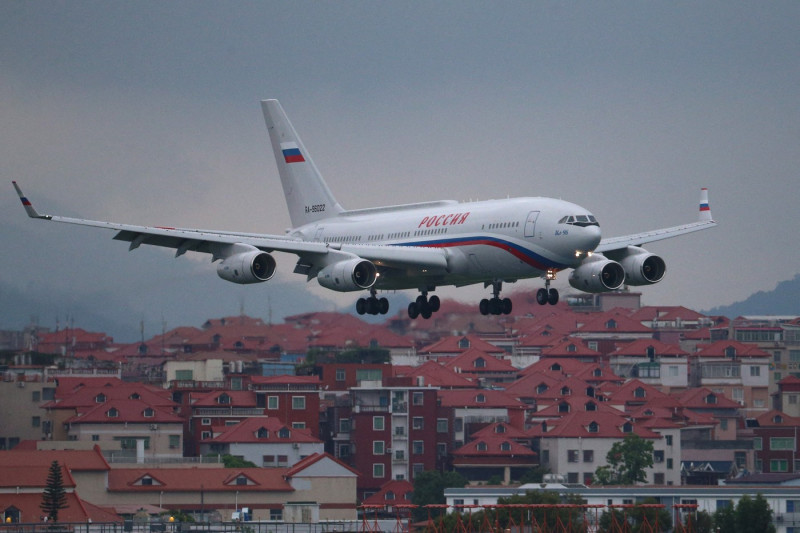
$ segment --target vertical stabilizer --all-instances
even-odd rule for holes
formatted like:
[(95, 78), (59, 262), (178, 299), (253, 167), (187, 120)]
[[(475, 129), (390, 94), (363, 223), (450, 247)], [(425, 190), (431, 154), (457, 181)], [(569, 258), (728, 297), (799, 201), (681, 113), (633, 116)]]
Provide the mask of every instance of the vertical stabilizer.
[(273, 99), (261, 101), (264, 115), (286, 200), (292, 225), (296, 227), (336, 215), (344, 210), (329, 189), (278, 101)]
[(707, 188), (702, 188), (701, 191), (699, 211), (699, 221), (713, 221), (709, 203), (708, 190)]

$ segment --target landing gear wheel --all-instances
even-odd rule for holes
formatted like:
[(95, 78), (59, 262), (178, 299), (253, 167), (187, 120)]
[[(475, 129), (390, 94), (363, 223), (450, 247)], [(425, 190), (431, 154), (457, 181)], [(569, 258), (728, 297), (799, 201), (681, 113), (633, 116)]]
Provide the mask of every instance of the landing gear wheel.
[(559, 293), (557, 289), (552, 288), (548, 290), (548, 295), (547, 302), (551, 305), (555, 305), (558, 303), (559, 299)]
[(379, 314), (384, 315), (388, 313), (389, 307), (389, 303), (387, 298), (383, 297), (378, 300), (378, 310)]
[(489, 308), (490, 304), (488, 299), (482, 299), (479, 304), (479, 309), (481, 314), (485, 316), (489, 314)]
[(441, 302), (440, 301), (439, 297), (434, 295), (428, 300), (428, 304), (432, 312), (436, 313), (435, 312), (439, 311)]
[(364, 315), (366, 312), (367, 307), (367, 303), (365, 299), (363, 298), (359, 298), (356, 303), (356, 310), (359, 315)]
[(408, 306), (408, 315), (410, 319), (416, 319), (419, 315), (419, 310), (417, 305), (415, 302), (411, 302)]
[(512, 309), (512, 302), (510, 298), (504, 298), (502, 301), (502, 314), (503, 314), (507, 315), (511, 313)]
[(548, 293), (547, 289), (543, 288), (541, 288), (537, 291), (536, 295), (536, 299), (538, 304), (541, 305), (546, 305), (548, 302)]

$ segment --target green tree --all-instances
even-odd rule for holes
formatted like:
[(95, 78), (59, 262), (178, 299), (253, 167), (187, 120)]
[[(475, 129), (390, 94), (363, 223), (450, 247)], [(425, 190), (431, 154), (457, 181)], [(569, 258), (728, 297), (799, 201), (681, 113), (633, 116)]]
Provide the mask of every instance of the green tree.
[(68, 507), (64, 486), (61, 467), (58, 462), (54, 460), (50, 466), (46, 484), (42, 497), (42, 501), (40, 507), (46, 514), (49, 521), (57, 522), (59, 511)]
[(539, 465), (531, 468), (525, 471), (522, 475), (519, 480), (520, 484), (537, 483), (542, 483), (545, 475), (550, 473), (550, 469), (544, 466)]
[[(258, 466), (252, 462), (239, 457), (227, 454), (221, 456), (221, 458), (224, 468), (255, 468)], [(212, 458), (216, 458), (218, 456), (214, 454), (207, 454), (206, 457)]]
[[(446, 503), (443, 491), (447, 488), (460, 488), (466, 486), (468, 481), (465, 477), (458, 473), (453, 471), (442, 473), (438, 471), (425, 471), (416, 475), (414, 479), (414, 490), (412, 499), (412, 503), (418, 506), (414, 511), (414, 520), (419, 521), (427, 519), (428, 513), (428, 509), (424, 508), (425, 505)], [(432, 512), (431, 516), (438, 516), (439, 512)]]
[(653, 466), (653, 445), (652, 441), (642, 438), (633, 433), (628, 435), (621, 441), (615, 442), (606, 456), (607, 465), (598, 467), (595, 473), (594, 482), (601, 485), (632, 485), (646, 481), (646, 469)]

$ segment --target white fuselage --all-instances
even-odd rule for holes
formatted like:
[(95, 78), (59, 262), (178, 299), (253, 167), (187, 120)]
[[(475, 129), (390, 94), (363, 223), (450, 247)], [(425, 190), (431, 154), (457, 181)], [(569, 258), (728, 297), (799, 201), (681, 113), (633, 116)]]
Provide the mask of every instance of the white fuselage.
[(290, 234), (307, 241), (320, 241), (350, 249), (360, 244), (444, 248), (448, 253), (448, 267), (446, 272), (409, 271), (384, 273), (377, 282), (376, 289), (404, 289), (432, 285), (464, 285), (482, 282), (505, 281), (542, 276), (547, 270), (556, 271), (577, 266), (600, 242), (600, 229), (597, 224), (579, 225), (567, 222), (570, 216), (596, 220), (587, 210), (573, 203), (550, 198), (530, 197), (465, 203), (449, 202), (350, 211), (293, 229)]

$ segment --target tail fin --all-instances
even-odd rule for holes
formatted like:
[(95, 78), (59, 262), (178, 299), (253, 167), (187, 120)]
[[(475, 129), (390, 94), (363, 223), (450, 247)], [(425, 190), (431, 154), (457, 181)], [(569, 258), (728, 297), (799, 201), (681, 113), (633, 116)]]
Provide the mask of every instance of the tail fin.
[(699, 221), (713, 221), (708, 196), (708, 188), (702, 188), (701, 191), (699, 211)]
[(344, 210), (332, 194), (278, 101), (273, 99), (261, 101), (262, 109), (269, 134), (286, 200), (292, 225), (296, 227), (336, 215)]

